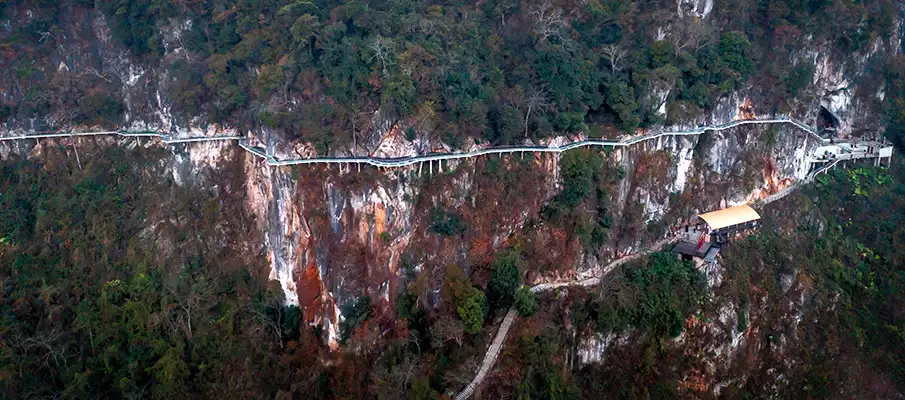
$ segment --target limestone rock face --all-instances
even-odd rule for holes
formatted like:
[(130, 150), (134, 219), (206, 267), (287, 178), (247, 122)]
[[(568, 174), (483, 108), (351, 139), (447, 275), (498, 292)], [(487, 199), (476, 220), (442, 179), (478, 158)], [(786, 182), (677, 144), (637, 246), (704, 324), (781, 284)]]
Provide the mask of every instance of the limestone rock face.
[[(747, 126), (695, 136), (666, 137), (606, 153), (605, 157), (626, 174), (609, 196), (617, 239), (595, 255), (564, 239), (569, 235), (537, 223), (542, 208), (561, 188), (559, 160), (555, 155), (528, 154), (444, 162), (392, 170), (331, 165), (323, 166), (270, 167), (230, 143), (198, 143), (173, 146), (165, 178), (185, 186), (205, 177), (201, 171), (241, 174), (242, 186), (230, 189), (243, 199), (247, 214), (256, 216), (271, 277), (284, 290), (286, 302), (301, 307), (308, 323), (322, 325), (328, 342), (337, 345), (343, 307), (361, 296), (370, 296), (388, 316), (400, 288), (411, 279), (424, 279), (434, 302), (442, 281), (442, 267), (452, 263), (470, 269), (487, 263), (491, 254), (526, 229), (528, 221), (559, 266), (551, 270), (531, 271), (530, 279), (541, 281), (598, 273), (610, 258), (633, 251), (669, 233), (669, 227), (703, 211), (756, 200), (779, 190), (808, 174), (807, 156), (816, 145), (808, 134), (788, 124)], [(348, 156), (392, 158), (486, 148), (490, 145), (478, 136), (447, 144), (442, 131), (421, 120), (394, 120), (381, 109), (361, 110), (348, 131), (329, 133), (343, 138), (330, 142), (312, 128), (281, 128), (262, 123), (252, 126), (231, 126), (200, 110), (179, 109), (173, 99), (179, 94), (165, 65), (189, 58), (182, 41), (192, 25), (192, 20), (161, 21), (163, 55), (155, 67), (134, 58), (113, 38), (102, 12), (74, 23), (73, 30), (92, 32), (96, 47), (90, 55), (68, 42), (50, 51), (53, 62), (45, 73), (54, 81), (85, 73), (114, 85), (126, 108), (123, 126), (73, 126), (68, 110), (54, 110), (45, 117), (3, 122), (0, 135), (13, 136), (49, 129), (98, 130), (155, 130), (175, 138), (242, 135), (278, 159)], [(785, 105), (792, 115), (811, 124), (831, 124), (842, 137), (876, 133), (883, 125), (883, 86), (871, 78), (871, 59), (901, 52), (901, 33), (888, 43), (879, 39), (844, 60), (831, 53), (829, 43), (810, 43), (808, 50), (794, 55), (793, 64), (814, 67), (811, 83)], [(677, 130), (773, 114), (775, 107), (764, 105), (767, 89), (749, 81), (718, 99), (705, 111), (682, 117), (671, 108), (678, 82), (654, 81), (639, 106)], [(657, 39), (674, 42), (681, 37), (678, 21), (712, 23), (715, 0), (676, 0), (674, 20), (657, 32)], [(467, 226), (466, 234), (446, 238), (431, 230), (433, 210), (456, 212)], [(0, 157), (41, 157), (45, 145), (13, 141), (0, 142)], [(592, 337), (582, 345), (581, 362), (599, 362), (613, 338)], [(588, 137), (588, 131), (568, 136), (562, 134), (531, 145), (558, 146)], [(160, 146), (151, 139), (90, 139), (106, 145)], [(60, 139), (47, 145), (60, 144), (73, 152), (80, 139)], [(515, 171), (512, 175), (489, 175), (494, 168)], [(10, 96), (6, 84), (0, 84), (0, 100)], [(241, 172), (226, 169), (231, 162), (241, 162)], [(256, 114), (273, 105), (262, 102), (253, 109)], [(734, 308), (720, 311), (730, 321)], [(901, 20), (896, 22), (896, 32), (902, 32)], [(637, 210), (637, 220), (626, 217)], [(736, 341), (738, 332), (726, 332)]]
[(703, 19), (707, 17), (713, 9), (714, 5), (714, 0), (676, 0), (677, 4), (677, 14), (679, 18), (691, 17), (695, 17)]

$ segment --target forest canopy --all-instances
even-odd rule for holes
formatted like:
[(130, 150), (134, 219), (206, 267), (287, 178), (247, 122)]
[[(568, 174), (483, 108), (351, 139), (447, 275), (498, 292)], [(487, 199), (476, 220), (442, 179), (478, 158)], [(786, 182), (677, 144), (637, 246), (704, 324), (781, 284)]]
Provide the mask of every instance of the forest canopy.
[[(27, 4), (35, 18), (0, 40), (9, 55), (30, 54), (21, 61), (10, 61), (18, 84), (36, 89), (1, 101), (0, 114), (3, 118), (40, 116), (54, 109), (54, 101), (78, 103), (76, 122), (113, 125), (122, 121), (123, 105), (110, 98), (93, 98), (99, 109), (82, 105), (80, 92), (94, 89), (50, 86), (44, 69), (35, 67), (41, 55), (49, 53), (73, 6), (91, 17), (102, 15), (113, 39), (128, 51), (133, 61), (167, 71), (162, 93), (173, 103), (172, 111), (185, 121), (202, 114), (217, 122), (249, 128), (264, 126), (283, 130), (290, 136), (316, 143), (322, 151), (334, 143), (347, 143), (377, 109), (384, 118), (399, 122), (413, 133), (439, 133), (452, 144), (466, 137), (482, 138), (496, 145), (580, 130), (596, 136), (658, 124), (684, 121), (712, 108), (721, 97), (749, 84), (763, 88), (762, 107), (782, 111), (787, 100), (806, 86), (815, 71), (806, 63), (797, 63), (792, 55), (815, 43), (841, 55), (864, 50), (875, 40), (891, 38), (897, 11), (893, 0), (835, 1), (736, 0), (717, 3), (705, 21), (693, 15), (675, 16), (675, 2), (626, 0), (578, 2), (564, 1), (407, 2), (224, 0), (196, 3), (173, 0), (118, 0), (33, 3), (19, 0), (0, 7), (1, 20)], [(47, 94), (63, 89), (56, 99)], [(97, 88), (110, 84), (98, 79)]]

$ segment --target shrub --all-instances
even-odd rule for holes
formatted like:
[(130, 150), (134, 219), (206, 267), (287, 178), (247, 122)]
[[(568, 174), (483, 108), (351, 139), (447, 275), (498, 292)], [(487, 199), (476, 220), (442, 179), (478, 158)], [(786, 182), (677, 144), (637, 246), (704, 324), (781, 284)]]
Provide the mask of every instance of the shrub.
[(369, 296), (360, 296), (355, 302), (343, 307), (342, 313), (345, 318), (340, 324), (340, 343), (345, 343), (354, 332), (354, 331), (359, 325), (370, 317), (371, 311), (371, 302)]
[(748, 56), (752, 45), (743, 32), (729, 32), (720, 37), (719, 50), (720, 59), (729, 67), (736, 71), (745, 78), (755, 71), (753, 60)]
[(515, 296), (515, 306), (520, 316), (527, 317), (534, 315), (539, 308), (537, 297), (535, 293), (531, 291), (529, 287), (523, 286), (516, 291)]
[(82, 123), (93, 124), (103, 124), (112, 125), (118, 123), (124, 110), (123, 104), (117, 99), (111, 96), (104, 94), (95, 94), (81, 98), (78, 103), (79, 107), (79, 116), (77, 120)]
[(564, 207), (571, 208), (579, 204), (593, 192), (595, 179), (602, 167), (603, 160), (596, 153), (590, 152), (570, 152), (562, 157), (563, 191), (557, 196), (556, 201), (561, 202)]
[(485, 294), (477, 288), (471, 287), (467, 291), (462, 298), (457, 301), (457, 314), (463, 321), (466, 332), (472, 334), (479, 333), (483, 325), (483, 322), (487, 312), (487, 304)]
[(506, 308), (513, 304), (516, 291), (520, 283), (519, 268), (522, 260), (517, 250), (509, 250), (497, 256), (492, 264), (491, 271), (491, 278), (488, 284), (487, 288), (489, 300), (493, 308)]
[(430, 212), (431, 230), (443, 236), (456, 236), (465, 232), (466, 228), (459, 213), (452, 211), (447, 211), (435, 208)]

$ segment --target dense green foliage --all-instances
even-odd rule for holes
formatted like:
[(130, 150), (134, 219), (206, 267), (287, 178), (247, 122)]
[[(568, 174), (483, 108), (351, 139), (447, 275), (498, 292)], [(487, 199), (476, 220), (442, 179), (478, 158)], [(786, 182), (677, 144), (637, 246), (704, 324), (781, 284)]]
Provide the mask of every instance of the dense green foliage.
[(486, 295), (479, 289), (473, 285), (462, 269), (456, 266), (450, 266), (446, 268), (446, 275), (444, 287), (457, 315), (463, 323), (465, 332), (472, 334), (479, 333), (483, 325), (484, 321), (489, 311)]
[[(8, 160), (0, 164), (0, 327), (0, 397), (9, 399), (58, 396), (81, 398), (141, 396), (159, 398), (293, 396), (317, 399), (381, 396), (437, 399), (438, 388), (459, 388), (448, 382), (448, 370), (478, 357), (483, 348), (481, 332), (490, 309), (481, 289), (459, 267), (449, 267), (445, 287), (447, 291), (439, 308), (429, 304), (427, 274), (408, 273), (409, 285), (395, 301), (399, 318), (386, 318), (367, 296), (344, 305), (338, 334), (343, 346), (330, 355), (319, 338), (327, 336), (323, 326), (310, 328), (302, 308), (282, 306), (282, 291), (277, 284), (266, 285), (265, 265), (266, 259), (233, 247), (260, 234), (249, 225), (246, 238), (235, 231), (246, 219), (230, 205), (235, 199), (225, 193), (175, 185), (166, 178), (171, 172), (160, 167), (161, 152), (87, 149), (80, 144), (84, 169), (80, 171), (69, 148), (45, 146), (41, 163)], [(517, 265), (517, 252), (503, 252), (499, 265)], [(262, 265), (243, 262), (246, 253)]]
[(902, 306), (905, 302), (905, 277), (900, 266), (905, 265), (905, 252), (902, 245), (905, 235), (900, 211), (905, 208), (905, 176), (900, 162), (893, 177), (875, 169), (862, 169), (850, 171), (839, 171), (817, 187), (822, 196), (817, 197), (819, 206), (826, 210), (841, 210), (838, 214), (828, 213), (828, 234), (815, 241), (815, 259), (807, 264), (809, 273), (825, 285), (830, 293), (841, 295), (834, 322), (846, 328), (851, 338), (872, 359), (885, 367), (901, 387), (905, 386), (905, 355), (903, 351), (905, 320)]
[(457, 302), (457, 314), (464, 323), (465, 332), (472, 334), (476, 334), (480, 332), (487, 312), (487, 303), (486, 298), (483, 292), (476, 288), (471, 288), (465, 292), (461, 298)]
[(521, 286), (515, 293), (515, 307), (521, 317), (529, 317), (533, 315), (538, 311), (539, 307), (538, 299), (536, 294), (530, 290), (530, 288), (526, 286)]
[[(664, 93), (669, 117), (678, 122), (712, 107), (719, 98), (754, 79), (764, 93), (763, 109), (783, 108), (787, 95), (799, 92), (812, 71), (794, 56), (812, 44), (830, 43), (830, 50), (846, 54), (866, 49), (875, 39), (892, 35), (896, 13), (894, 0), (836, 1), (738, 0), (717, 2), (707, 19), (676, 16), (674, 3), (628, 0), (577, 2), (560, 1), (408, 2), (229, 0), (190, 3), (174, 0), (111, 0), (96, 3), (82, 0), (29, 2), (19, 0), (3, 3), (0, 20), (16, 21), (9, 33), (0, 33), (0, 46), (7, 61), (0, 66), (17, 73), (15, 84), (22, 88), (0, 105), (19, 117), (41, 115), (57, 107), (74, 104), (85, 92), (105, 86), (111, 94), (120, 91), (111, 78), (79, 71), (83, 83), (54, 84), (50, 78), (57, 65), (41, 65), (58, 46), (69, 46), (74, 39), (94, 47), (98, 40), (88, 28), (69, 36), (68, 15), (85, 15), (88, 21), (101, 11), (114, 40), (130, 51), (136, 62), (167, 73), (160, 90), (180, 120), (206, 114), (215, 122), (251, 127), (264, 125), (313, 142), (324, 152), (337, 142), (351, 141), (373, 110), (402, 123), (405, 130), (434, 133), (453, 144), (466, 136), (483, 137), (493, 143), (513, 143), (527, 137), (543, 137), (558, 132), (630, 130), (660, 122), (658, 93)], [(20, 24), (18, 15), (27, 4), (31, 17)]]
[(432, 231), (443, 236), (458, 236), (465, 232), (466, 228), (461, 216), (458, 212), (452, 210), (448, 211), (437, 208), (431, 210), (429, 217), (430, 219), (430, 227)]
[[(787, 205), (787, 210), (770, 210), (776, 214), (758, 233), (730, 246), (725, 253), (730, 284), (737, 287), (740, 308), (747, 309), (758, 303), (774, 304), (785, 296), (790, 280), (793, 288), (813, 301), (802, 305), (795, 339), (800, 348), (781, 356), (802, 358), (800, 369), (793, 372), (795, 397), (825, 397), (841, 391), (851, 379), (860, 380), (869, 375), (880, 374), (900, 390), (905, 387), (904, 317), (905, 279), (902, 270), (905, 260), (905, 230), (901, 211), (905, 205), (905, 175), (899, 160), (891, 170), (870, 167), (835, 171), (821, 177), (808, 194)], [(769, 307), (758, 317), (767, 320), (758, 322), (746, 313), (739, 315), (738, 330), (753, 324), (769, 327), (789, 316)], [(779, 334), (771, 327), (764, 333), (768, 344)], [(759, 387), (744, 388), (750, 393), (757, 393)], [(802, 222), (793, 225), (783, 219)], [(878, 372), (864, 372), (865, 367)]]
[(104, 12), (108, 17), (108, 24), (113, 34), (117, 38), (134, 54), (138, 56), (147, 56), (158, 57), (163, 54), (163, 47), (160, 39), (161, 34), (157, 27), (158, 18), (175, 15), (175, 5), (168, 1), (154, 0), (110, 0), (101, 2)]
[(501, 253), (496, 256), (491, 264), (491, 277), (487, 287), (487, 294), (491, 307), (496, 309), (503, 308), (508, 308), (515, 300), (515, 294), (521, 283), (520, 272), (522, 262), (521, 255), (518, 251), (513, 249)]
[(579, 204), (593, 193), (603, 168), (603, 160), (598, 153), (591, 152), (572, 152), (566, 154), (562, 160), (563, 191), (556, 197), (555, 201), (559, 203), (565, 208), (572, 208)]
[(519, 371), (522, 378), (514, 384), (513, 398), (522, 400), (539, 399), (564, 400), (577, 399), (581, 398), (578, 388), (554, 363), (561, 343), (557, 338), (562, 336), (551, 333), (533, 337), (523, 337), (517, 342), (518, 352), (524, 355), (524, 364), (520, 366)]
[(682, 333), (685, 318), (701, 306), (707, 291), (706, 282), (702, 274), (696, 270), (691, 262), (677, 260), (676, 254), (669, 252), (658, 252), (649, 256), (639, 264), (620, 266), (618, 271), (611, 274), (603, 284), (601, 289), (602, 293), (599, 299), (591, 299), (583, 304), (577, 304), (574, 320), (578, 323), (583, 323), (587, 320), (593, 321), (599, 331), (606, 332), (623, 330), (630, 326), (657, 336), (675, 337)]
[(547, 204), (541, 214), (551, 222), (563, 225), (566, 230), (576, 235), (587, 248), (596, 249), (609, 239), (611, 226), (610, 197), (609, 192), (624, 176), (622, 169), (607, 162), (602, 154), (590, 151), (574, 151), (563, 154), (561, 159), (562, 191)]
[(115, 126), (118, 124), (125, 107), (120, 103), (118, 99), (108, 95), (91, 95), (80, 99), (78, 102), (79, 106), (79, 122), (87, 124), (98, 125)]
[[(139, 154), (114, 147), (83, 159), (83, 170), (50, 146), (44, 150), (45, 163), (8, 160), (0, 163), (0, 341), (0, 398), (60, 397), (81, 398), (114, 398), (144, 396), (159, 398), (194, 396), (212, 397), (258, 390), (272, 391), (271, 382), (248, 379), (270, 369), (274, 349), (301, 338), (299, 309), (282, 307), (282, 291), (270, 289), (249, 273), (258, 266), (241, 263), (230, 250), (199, 239), (214, 232), (219, 201), (209, 195), (167, 186), (159, 173), (145, 174), (156, 165)], [(146, 220), (160, 200), (168, 205), (161, 211), (178, 220), (181, 228), (172, 239), (177, 247), (162, 252), (144, 238), (157, 233), (147, 231)]]

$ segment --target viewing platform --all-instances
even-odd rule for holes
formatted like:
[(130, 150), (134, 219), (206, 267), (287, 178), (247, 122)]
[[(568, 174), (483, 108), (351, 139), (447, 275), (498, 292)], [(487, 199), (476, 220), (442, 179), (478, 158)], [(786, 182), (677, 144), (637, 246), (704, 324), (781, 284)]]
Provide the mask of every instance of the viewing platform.
[(756, 228), (759, 224), (760, 216), (754, 209), (747, 205), (742, 205), (697, 215), (697, 224), (685, 226), (679, 235), (679, 239), (673, 247), (672, 251), (679, 254), (684, 258), (700, 258), (709, 263), (714, 261), (721, 247), (727, 243), (731, 235)]

